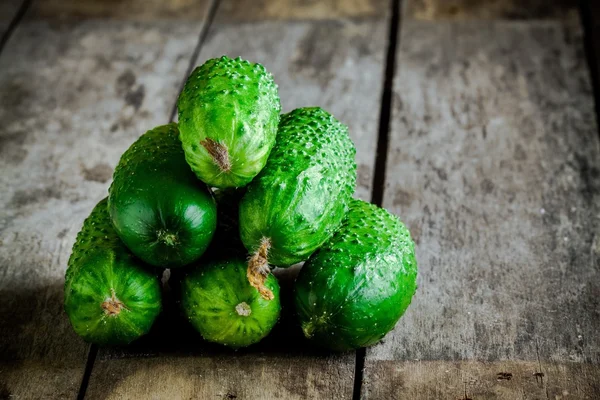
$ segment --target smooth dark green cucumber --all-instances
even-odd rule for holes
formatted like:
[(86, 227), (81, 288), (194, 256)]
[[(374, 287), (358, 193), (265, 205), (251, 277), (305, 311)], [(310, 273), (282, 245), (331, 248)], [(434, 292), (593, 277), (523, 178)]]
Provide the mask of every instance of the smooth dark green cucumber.
[(161, 291), (158, 277), (145, 269), (143, 263), (132, 255), (119, 238), (111, 223), (107, 208), (107, 200), (103, 199), (95, 208), (85, 221), (73, 247), (66, 273), (64, 306), (75, 332), (88, 342), (104, 345), (127, 344), (148, 332), (161, 309)]
[(198, 180), (186, 162), (179, 138), (179, 132), (176, 124), (172, 123), (152, 129), (140, 137), (122, 156), (115, 170), (113, 181), (109, 191), (109, 211), (118, 234), (133, 253), (144, 261), (155, 266), (168, 268), (179, 267), (197, 260), (204, 252), (210, 243), (216, 228), (216, 204), (210, 191), (205, 184)]
[(383, 209), (359, 200), (351, 200), (349, 211), (341, 228), (326, 244), (305, 263), (296, 282), (295, 299), (296, 310), (305, 336), (321, 346), (340, 351), (369, 346), (379, 341), (392, 329), (408, 307), (416, 290), (417, 266), (413, 242), (407, 229), (400, 220)]
[(315, 107), (297, 109), (281, 117), (277, 142), (265, 167), (249, 186), (240, 204), (240, 234), (245, 247), (253, 255), (250, 261), (248, 275), (251, 282), (268, 298), (270, 293), (261, 286), (262, 277), (269, 271), (268, 264), (286, 267), (305, 260), (327, 240), (339, 227), (347, 209), (347, 205), (355, 189), (356, 178), (355, 149), (345, 126), (324, 110)]
[(212, 240), (208, 248), (199, 261), (189, 266), (191, 268), (179, 268), (170, 270), (169, 285), (176, 297), (180, 298), (180, 283), (184, 276), (192, 269), (196, 267), (196, 264), (200, 265), (213, 259), (237, 256), (243, 259), (247, 253), (239, 237), (239, 202), (245, 191), (243, 188), (239, 189), (229, 189), (218, 189), (214, 192), (214, 196), (217, 203), (217, 227)]
[(262, 298), (257, 290), (248, 283), (246, 276), (247, 265), (244, 257), (231, 257), (223, 256), (201, 261), (195, 270), (185, 276), (181, 282), (181, 303), (184, 313), (195, 328), (206, 340), (236, 348), (248, 346), (258, 342), (268, 334), (277, 322), (280, 313), (279, 288), (276, 278), (272, 275), (267, 276), (265, 284), (274, 293), (274, 299), (270, 301)]
[(178, 101), (179, 119), (181, 138), (187, 161), (199, 179), (214, 187), (224, 188), (245, 186), (259, 173), (264, 166), (275, 141), (281, 106), (276, 85), (271, 74), (261, 64), (254, 64), (240, 58), (232, 59), (224, 57), (209, 60), (194, 70), (186, 82)]

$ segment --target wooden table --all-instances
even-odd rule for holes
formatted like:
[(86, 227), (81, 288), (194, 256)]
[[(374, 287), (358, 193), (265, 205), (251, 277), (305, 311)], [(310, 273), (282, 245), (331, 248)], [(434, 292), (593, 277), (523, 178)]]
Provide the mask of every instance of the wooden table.
[[(598, 82), (600, 43), (600, 14), (593, 0), (583, 4), (583, 14), (572, 1), (512, 0), (406, 0), (400, 3), (383, 0), (122, 0), (3, 0), (0, 6), (0, 252), (0, 398), (19, 399), (121, 399), (600, 399), (600, 145), (592, 82)], [(95, 203), (104, 197), (119, 156), (143, 131), (173, 119), (176, 96), (191, 68), (223, 53), (263, 63), (277, 78), (284, 112), (303, 105), (321, 105), (347, 124), (357, 145), (358, 197), (383, 205), (406, 221), (418, 246), (419, 288), (411, 307), (392, 333), (374, 348), (335, 355), (307, 346), (290, 318), (284, 319), (268, 339), (253, 348), (234, 352), (202, 342), (187, 325), (166, 312), (151, 334), (128, 348), (106, 349), (87, 345), (73, 333), (62, 307), (64, 271), (75, 235)], [(285, 311), (290, 314), (289, 296), (294, 271), (281, 272)]]

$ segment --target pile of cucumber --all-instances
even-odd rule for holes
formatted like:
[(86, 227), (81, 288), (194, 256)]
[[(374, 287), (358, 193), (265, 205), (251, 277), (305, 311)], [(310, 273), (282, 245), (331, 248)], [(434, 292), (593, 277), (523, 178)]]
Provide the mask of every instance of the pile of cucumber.
[(386, 210), (353, 198), (356, 181), (355, 148), (349, 136), (347, 127), (321, 108), (301, 108), (282, 115), (277, 87), (271, 74), (259, 64), (223, 56), (194, 69), (178, 99), (179, 123), (160, 126), (145, 133), (124, 153), (116, 167), (108, 197), (99, 202), (84, 223), (74, 245), (65, 278), (65, 308), (75, 332), (87, 341), (104, 345), (124, 345), (147, 333), (161, 310), (161, 277), (165, 268), (172, 270), (171, 280), (183, 313), (204, 339), (236, 348), (252, 345), (266, 336), (278, 321), (281, 309), (279, 284), (270, 269), (305, 262), (295, 283), (294, 298), (298, 325), (306, 337), (318, 345), (341, 351), (373, 345), (391, 330), (408, 307), (416, 289), (417, 268), (413, 241), (404, 225)]

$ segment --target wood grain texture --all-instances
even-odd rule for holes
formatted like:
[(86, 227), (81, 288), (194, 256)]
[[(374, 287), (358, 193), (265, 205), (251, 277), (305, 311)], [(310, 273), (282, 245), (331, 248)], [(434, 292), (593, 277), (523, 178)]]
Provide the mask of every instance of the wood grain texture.
[[(92, 378), (86, 399), (137, 399), (142, 398), (165, 399), (262, 399), (266, 400), (279, 399), (294, 400), (317, 399), (351, 399), (354, 370), (354, 363), (340, 363), (338, 358), (323, 357), (317, 360), (313, 355), (303, 357), (296, 354), (276, 357), (267, 353), (255, 353), (243, 355), (231, 353), (211, 356), (170, 357), (130, 359), (118, 359), (99, 363), (94, 370), (96, 379)], [(102, 382), (97, 379), (100, 374), (106, 378)]]
[(405, 5), (405, 17), (423, 20), (453, 20), (476, 19), (534, 19), (561, 18), (571, 15), (576, 15), (578, 11), (578, 0), (573, 0), (406, 0)]
[(68, 20), (103, 19), (137, 21), (173, 20), (182, 21), (196, 20), (203, 21), (211, 0), (100, 0), (43, 0), (35, 3), (30, 17), (46, 20)]
[(102, 21), (53, 24), (28, 17), (17, 29), (0, 57), (0, 211), (0, 387), (0, 397), (29, 398), (74, 398), (79, 388), (88, 347), (72, 330), (63, 309), (64, 274), (71, 247), (84, 219), (99, 200), (106, 195), (113, 168), (122, 152), (144, 131), (167, 121), (201, 28), (198, 22), (157, 22), (132, 24), (128, 22)]
[[(384, 205), (405, 220), (416, 242), (419, 267), (419, 289), (407, 313), (384, 342), (366, 352), (364, 397), (368, 399), (390, 398), (381, 395), (389, 385), (383, 369), (390, 370), (412, 360), (535, 361), (569, 363), (600, 363), (600, 257), (600, 151), (589, 77), (582, 49), (582, 33), (578, 19), (563, 21), (505, 22), (501, 21), (435, 22), (405, 21), (402, 28), (397, 73), (394, 84), (393, 114)], [(438, 380), (431, 380), (429, 389), (437, 391)], [(489, 393), (476, 398), (497, 398)], [(426, 390), (416, 398), (429, 398)]]
[[(270, 336), (256, 346), (235, 352), (202, 341), (187, 323), (178, 317), (175, 305), (171, 304), (149, 337), (128, 348), (100, 351), (90, 381), (88, 398), (135, 398), (138, 393), (151, 394), (156, 398), (315, 399), (352, 399), (355, 353), (330, 354), (308, 346), (294, 320), (291, 299), (293, 280), (299, 269), (295, 268), (276, 271), (280, 281), (283, 306), (282, 319)], [(351, 134), (358, 147), (357, 161), (359, 165), (359, 196), (369, 200), (377, 132), (387, 20), (361, 20), (276, 22), (270, 21), (252, 24), (225, 23), (226, 18), (218, 16), (200, 53), (198, 65), (210, 58), (226, 54), (233, 57), (238, 56), (264, 64), (273, 74), (278, 85), (284, 113), (300, 106), (321, 105), (350, 126)], [(218, 12), (227, 12), (228, 6)]]
[(3, 0), (0, 4), (0, 37), (2, 37), (6, 32), (11, 23), (17, 14), (24, 0)]
[(385, 382), (385, 384), (372, 385), (366, 381), (369, 391), (365, 397), (371, 399), (450, 399), (461, 400), (468, 399), (477, 400), (481, 399), (510, 400), (520, 399), (539, 400), (597, 399), (600, 392), (600, 368), (596, 365), (584, 363), (549, 363), (504, 361), (490, 362), (464, 361), (459, 362), (443, 361), (408, 361), (404, 362), (384, 361), (376, 361), (371, 365), (368, 380)]
[(217, 22), (264, 22), (272, 20), (329, 20), (352, 19), (369, 19), (386, 17), (389, 10), (389, 0), (329, 0), (317, 1), (295, 0), (246, 0), (230, 1), (224, 0), (221, 5), (221, 11), (217, 17)]

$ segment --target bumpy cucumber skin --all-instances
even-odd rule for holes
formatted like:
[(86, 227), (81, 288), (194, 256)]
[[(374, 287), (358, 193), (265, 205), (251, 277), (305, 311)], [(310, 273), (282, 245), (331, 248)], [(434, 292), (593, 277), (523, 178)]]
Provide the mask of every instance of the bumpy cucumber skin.
[(269, 264), (281, 267), (286, 267), (307, 259), (316, 250), (338, 229), (347, 209), (347, 205), (355, 190), (356, 178), (355, 148), (349, 136), (347, 127), (319, 107), (297, 109), (282, 116), (279, 128), (278, 139), (266, 166), (250, 185), (240, 204), (240, 235), (244, 244), (250, 253), (255, 253), (264, 237), (271, 241), (268, 257)]
[[(140, 137), (123, 155), (115, 170), (112, 184), (109, 190), (109, 211), (117, 233), (133, 253), (145, 262), (155, 266), (169, 268), (179, 267), (191, 263), (199, 258), (209, 246), (216, 228), (216, 204), (210, 191), (205, 184), (198, 180), (185, 160), (179, 139), (177, 124), (168, 124), (149, 131)], [(171, 234), (170, 242), (165, 240)]]
[(417, 267), (414, 245), (409, 232), (399, 219), (385, 210), (359, 200), (351, 200), (349, 211), (340, 230), (316, 253), (305, 263), (296, 282), (295, 299), (296, 310), (305, 336), (321, 346), (340, 351), (369, 346), (376, 343), (392, 329), (408, 307), (416, 290)]
[[(192, 324), (205, 340), (218, 343), (235, 348), (244, 347), (258, 342), (266, 336), (276, 324), (281, 308), (279, 298), (279, 285), (274, 275), (269, 275), (265, 284), (274, 293), (275, 297), (272, 301), (263, 299), (257, 290), (248, 283), (246, 276), (247, 263), (243, 257), (226, 257), (212, 260), (200, 265), (181, 280), (181, 304), (184, 312)], [(249, 316), (241, 316), (236, 311), (236, 306), (243, 302), (250, 306), (251, 312)]]
[[(69, 260), (66, 274), (64, 306), (75, 332), (86, 341), (102, 345), (119, 345), (129, 343), (148, 332), (161, 309), (161, 291), (158, 277), (145, 269), (143, 264), (130, 253), (117, 235), (109, 218), (106, 199), (103, 199), (94, 209), (83, 225), (82, 229), (78, 234)], [(118, 315), (108, 315), (102, 307), (102, 303), (113, 295), (113, 290), (115, 295), (125, 306)]]
[[(211, 186), (221, 188), (245, 186), (262, 170), (275, 143), (281, 107), (277, 87), (271, 74), (260, 64), (253, 64), (240, 58), (232, 59), (224, 56), (220, 58), (211, 59), (193, 71), (188, 79), (178, 100), (179, 119), (181, 138), (187, 161), (200, 180)], [(201, 143), (209, 139), (226, 148), (231, 166), (230, 171), (224, 171)]]

